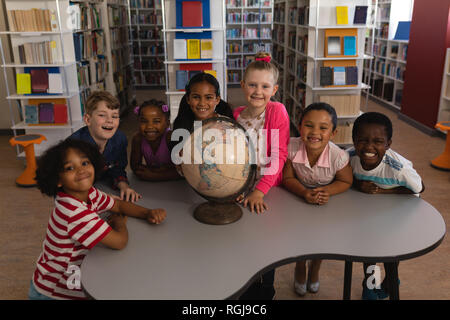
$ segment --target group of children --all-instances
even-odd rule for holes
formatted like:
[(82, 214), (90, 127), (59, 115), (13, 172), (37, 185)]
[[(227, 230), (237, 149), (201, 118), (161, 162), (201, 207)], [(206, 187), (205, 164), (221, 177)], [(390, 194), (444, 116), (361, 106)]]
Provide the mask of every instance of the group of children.
[[(363, 114), (355, 121), (353, 129), (354, 152), (350, 154), (330, 142), (336, 133), (337, 116), (333, 107), (325, 103), (313, 103), (305, 109), (298, 124), (300, 137), (290, 137), (290, 121), (284, 105), (271, 100), (277, 92), (278, 70), (270, 61), (270, 54), (259, 53), (254, 61), (246, 68), (241, 86), (248, 104), (233, 110), (220, 96), (219, 84), (214, 76), (204, 73), (196, 74), (187, 84), (173, 128), (192, 130), (194, 121), (209, 119), (220, 115), (234, 119), (246, 129), (253, 129), (266, 140), (265, 150), (257, 150), (269, 159), (269, 163), (258, 163), (259, 173), (253, 189), (246, 195), (239, 196), (236, 200), (252, 212), (261, 213), (268, 209), (264, 197), (273, 186), (281, 185), (310, 204), (325, 205), (332, 195), (344, 192), (353, 185), (360, 191), (368, 193), (421, 193), (424, 188), (421, 180), (410, 162), (391, 150), (392, 124), (386, 116), (372, 112)], [(125, 169), (127, 165), (127, 139), (119, 129), (119, 102), (108, 92), (94, 92), (87, 101), (84, 119), (86, 125), (64, 141), (50, 148), (39, 160), (36, 178), (40, 192), (55, 198), (55, 207), (50, 217), (46, 236), (31, 283), (29, 295), (31, 299), (86, 299), (81, 287), (67, 287), (70, 266), (80, 266), (86, 253), (99, 242), (114, 249), (121, 249), (127, 244), (126, 216), (142, 218), (153, 224), (161, 223), (166, 217), (165, 209), (146, 209), (134, 203), (142, 196), (130, 187)], [(171, 162), (171, 150), (178, 142), (171, 139), (168, 106), (160, 101), (150, 99), (134, 110), (138, 117), (139, 129), (132, 139), (130, 166), (135, 175), (143, 180), (156, 181), (180, 179), (183, 173)], [(294, 282), (294, 290), (302, 297), (308, 291), (313, 293), (319, 291), (319, 272), (321, 260), (312, 260), (307, 274), (306, 260), (296, 263)], [(272, 299), (274, 295), (274, 270), (265, 273), (241, 295), (241, 299)], [(112, 187), (120, 192), (120, 196), (111, 196), (95, 188), (94, 184), (98, 179), (107, 180)], [(380, 299), (383, 290), (369, 290), (364, 282), (363, 298)], [(115, 213), (105, 222), (98, 215), (105, 210)], [(278, 141), (271, 141), (271, 130), (277, 130)], [(263, 171), (268, 167), (277, 168), (271, 171)]]

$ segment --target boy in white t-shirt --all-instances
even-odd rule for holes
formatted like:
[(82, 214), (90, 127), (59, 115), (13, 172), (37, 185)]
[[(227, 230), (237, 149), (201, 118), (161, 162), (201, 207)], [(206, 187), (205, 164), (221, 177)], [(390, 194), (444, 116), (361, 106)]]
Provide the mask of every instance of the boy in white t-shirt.
[[(417, 194), (423, 192), (424, 188), (421, 178), (414, 169), (411, 162), (389, 148), (392, 142), (392, 123), (388, 117), (380, 113), (374, 112), (369, 112), (362, 115), (355, 120), (353, 128), (352, 135), (355, 151), (350, 160), (354, 176), (353, 183), (354, 187), (363, 192), (371, 194), (385, 194), (389, 193), (402, 194)], [(363, 299), (374, 300), (386, 298), (388, 295), (384, 289), (388, 287), (384, 280), (380, 289), (368, 289), (365, 278), (363, 284)], [(365, 276), (367, 277), (366, 271), (370, 264), (364, 263), (364, 268)]]

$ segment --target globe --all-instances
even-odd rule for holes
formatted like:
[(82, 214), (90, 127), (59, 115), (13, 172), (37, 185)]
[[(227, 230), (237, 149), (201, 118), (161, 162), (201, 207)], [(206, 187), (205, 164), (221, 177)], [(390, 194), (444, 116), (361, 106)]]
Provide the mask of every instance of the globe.
[(242, 210), (235, 202), (237, 197), (248, 192), (252, 187), (256, 173), (256, 165), (250, 163), (250, 153), (253, 149), (251, 143), (246, 134), (245, 129), (234, 120), (224, 117), (218, 117), (201, 121), (201, 125), (194, 125), (194, 130), (186, 141), (183, 148), (183, 162), (180, 166), (187, 181), (194, 190), (209, 202), (199, 205), (194, 212), (194, 217), (199, 221), (210, 224), (227, 224), (238, 220), (242, 215)]

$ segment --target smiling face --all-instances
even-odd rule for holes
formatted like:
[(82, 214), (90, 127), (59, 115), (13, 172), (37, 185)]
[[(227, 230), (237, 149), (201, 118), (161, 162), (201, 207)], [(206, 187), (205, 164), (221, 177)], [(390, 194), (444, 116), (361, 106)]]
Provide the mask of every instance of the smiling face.
[(139, 127), (141, 135), (148, 141), (155, 141), (159, 139), (163, 135), (169, 124), (166, 116), (162, 111), (160, 107), (154, 106), (147, 106), (142, 108), (139, 116)]
[(75, 197), (80, 200), (86, 201), (88, 193), (94, 182), (95, 176), (95, 169), (89, 158), (82, 152), (77, 149), (69, 148), (66, 152), (63, 163), (63, 169), (59, 174), (59, 178), (58, 187), (62, 187), (65, 193)]
[(186, 96), (187, 102), (195, 116), (196, 120), (204, 120), (213, 117), (215, 112), (215, 108), (220, 101), (220, 96), (216, 95), (216, 90), (214, 86), (206, 81), (202, 81), (191, 85), (190, 90), (190, 94)]
[(241, 86), (244, 92), (249, 107), (260, 109), (264, 109), (272, 96), (274, 96), (278, 89), (278, 85), (276, 85), (274, 79), (274, 75), (268, 70), (262, 70), (255, 69), (248, 71), (245, 80), (241, 81)]
[(323, 110), (312, 110), (307, 113), (303, 116), (302, 121), (300, 127), (300, 133), (302, 140), (305, 144), (307, 150), (321, 152), (325, 148), (329, 141), (329, 140), (333, 138), (337, 131), (338, 130), (333, 130), (333, 124), (331, 115), (327, 111)]
[(106, 141), (113, 137), (118, 128), (120, 120), (119, 109), (109, 109), (104, 101), (99, 101), (96, 108), (91, 114), (85, 114), (84, 119), (89, 129), (90, 134), (97, 143)]
[(366, 123), (360, 127), (354, 141), (355, 152), (359, 156), (362, 168), (366, 170), (371, 170), (377, 167), (382, 160), (386, 152), (390, 147), (392, 141), (387, 138), (386, 127), (380, 124)]

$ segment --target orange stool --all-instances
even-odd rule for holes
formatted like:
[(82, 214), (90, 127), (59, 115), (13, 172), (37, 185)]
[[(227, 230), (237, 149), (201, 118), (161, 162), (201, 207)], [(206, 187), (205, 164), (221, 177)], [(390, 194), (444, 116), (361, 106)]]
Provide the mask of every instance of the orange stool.
[(433, 160), (431, 161), (431, 165), (437, 169), (450, 170), (450, 121), (446, 121), (444, 122), (440, 122), (436, 124), (435, 128), (441, 129), (442, 130), (447, 131), (446, 145), (445, 148), (444, 152), (439, 156)]
[(26, 168), (22, 174), (16, 179), (16, 184), (21, 187), (32, 187), (37, 185), (35, 178), (37, 165), (36, 164), (35, 154), (34, 149), (34, 144), (39, 144), (46, 139), (43, 135), (37, 134), (26, 134), (13, 137), (9, 141), (12, 146), (19, 145), (23, 147), (25, 152), (26, 158)]

